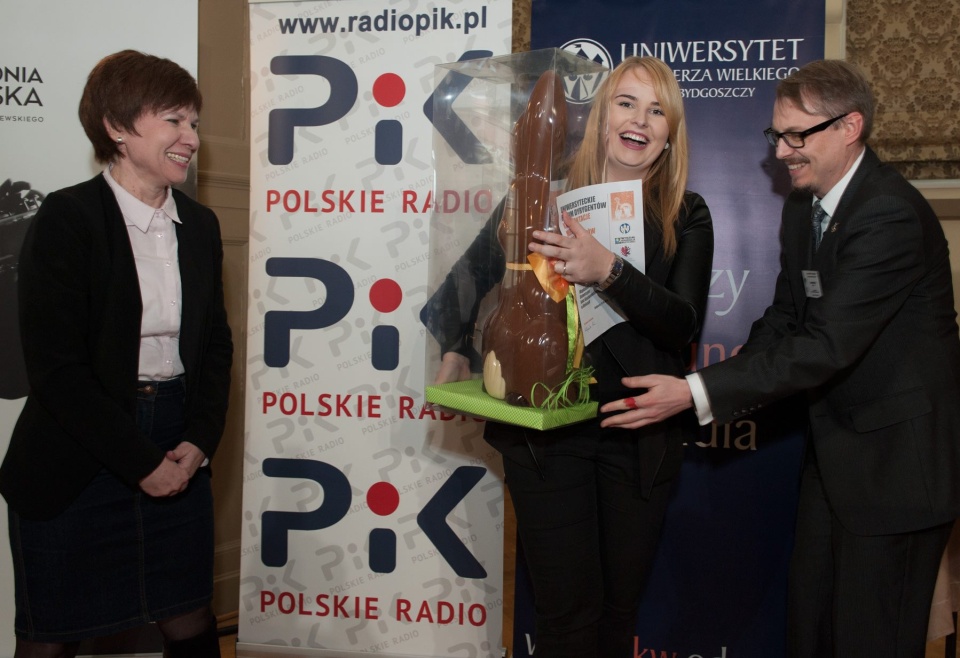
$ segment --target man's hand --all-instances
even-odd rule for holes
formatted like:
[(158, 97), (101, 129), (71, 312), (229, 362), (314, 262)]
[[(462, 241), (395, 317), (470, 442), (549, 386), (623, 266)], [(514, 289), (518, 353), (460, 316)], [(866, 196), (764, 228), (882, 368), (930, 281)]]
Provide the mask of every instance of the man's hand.
[(632, 388), (643, 388), (648, 390), (639, 396), (626, 398), (608, 403), (602, 406), (600, 412), (607, 413), (619, 411), (624, 412), (603, 419), (601, 427), (619, 427), (625, 429), (634, 429), (660, 422), (693, 406), (692, 395), (688, 384), (685, 379), (664, 375), (646, 375), (622, 378), (623, 385)]

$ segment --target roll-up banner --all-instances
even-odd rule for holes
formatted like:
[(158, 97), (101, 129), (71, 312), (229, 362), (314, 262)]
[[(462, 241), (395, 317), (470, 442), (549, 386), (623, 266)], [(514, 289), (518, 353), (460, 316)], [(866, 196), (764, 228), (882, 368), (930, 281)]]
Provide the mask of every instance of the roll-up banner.
[[(771, 301), (779, 262), (779, 225), (782, 203), (790, 187), (788, 175), (761, 133), (770, 125), (776, 83), (804, 63), (823, 57), (825, 12), (823, 0), (737, 0), (721, 3), (698, 0), (618, 2), (611, 0), (533, 0), (532, 48), (560, 47), (612, 66), (632, 55), (654, 55), (670, 65), (682, 90), (689, 130), (691, 160), (689, 188), (703, 195), (713, 215), (716, 243), (708, 313), (700, 340), (690, 348), (690, 362), (698, 368), (734, 355), (746, 338), (751, 324)], [(704, 428), (701, 437), (686, 444), (683, 469), (668, 512), (657, 561), (639, 612), (635, 657), (702, 658), (768, 658), (784, 655), (786, 569), (791, 550), (802, 446), (803, 406), (785, 402), (739, 422)], [(532, 597), (522, 564), (518, 570), (514, 656), (534, 656)]]
[(361, 652), (390, 656), (501, 656), (503, 488), (497, 455), (482, 439), (482, 422), (424, 405), (425, 332), (417, 317), (427, 298), (427, 262), (430, 257), (429, 224), (435, 191), (431, 150), (435, 64), (505, 54), (510, 51), (512, 6), (508, 0), (250, 2), (251, 92), (251, 198), (246, 433), (238, 655), (351, 656)]
[[(17, 265), (24, 234), (45, 194), (88, 179), (100, 171), (76, 113), (89, 70), (105, 55), (128, 48), (171, 59), (197, 76), (197, 0), (166, 0), (162, 5), (144, 0), (87, 0), (77, 3), (48, 0), (5, 0), (0, 23), (0, 163), (0, 364), (0, 457), (5, 451), (28, 389), (20, 350), (16, 290)], [(7, 507), (0, 498), (0, 657), (12, 657), (14, 650), (13, 573), (7, 536)]]

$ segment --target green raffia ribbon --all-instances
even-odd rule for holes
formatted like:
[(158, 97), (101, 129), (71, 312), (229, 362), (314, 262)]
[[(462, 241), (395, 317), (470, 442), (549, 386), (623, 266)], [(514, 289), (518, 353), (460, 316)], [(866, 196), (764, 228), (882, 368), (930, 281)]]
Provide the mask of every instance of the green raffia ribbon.
[(565, 298), (566, 308), (568, 347), (568, 354), (566, 370), (571, 371), (574, 365), (573, 362), (575, 354), (579, 332), (579, 324), (578, 309), (574, 293), (574, 286), (571, 285)]
[[(572, 369), (564, 381), (552, 392), (541, 382), (535, 383), (531, 390), (531, 400), (535, 399), (534, 395), (539, 385), (549, 392), (538, 408), (548, 411), (555, 411), (561, 408), (589, 403), (589, 382), (595, 370), (591, 367)], [(571, 403), (567, 396), (568, 388), (576, 384), (579, 388), (577, 399)]]

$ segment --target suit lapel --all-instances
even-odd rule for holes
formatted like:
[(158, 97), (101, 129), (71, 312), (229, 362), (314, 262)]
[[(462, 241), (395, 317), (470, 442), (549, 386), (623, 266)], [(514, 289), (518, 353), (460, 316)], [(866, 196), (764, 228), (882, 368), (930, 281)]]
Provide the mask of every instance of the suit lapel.
[(662, 260), (662, 240), (660, 231), (650, 226), (645, 219), (643, 223), (644, 231), (644, 271), (647, 275), (651, 275), (655, 266)]
[(813, 239), (811, 219), (811, 210), (812, 198), (809, 193), (795, 192), (788, 197), (783, 210), (783, 226), (782, 247), (787, 256), (787, 266), (798, 270), (811, 267), (813, 252)]
[(178, 208), (178, 214), (180, 214), (181, 222), (176, 224), (178, 247), (178, 262), (182, 283), (183, 306), (185, 311), (188, 303), (192, 304), (195, 300), (195, 283), (198, 279), (197, 267), (200, 260), (196, 252), (197, 244), (192, 224), (189, 217), (185, 217), (183, 212)]
[[(644, 234), (644, 274), (661, 284), (666, 280), (667, 273), (660, 272), (664, 265), (662, 254), (662, 241), (659, 231), (644, 220), (643, 224)], [(629, 330), (630, 323), (619, 324), (600, 336), (598, 340), (613, 360), (618, 363), (624, 374), (637, 372), (635, 364), (625, 361), (623, 357), (638, 357), (640, 352), (633, 350), (623, 350), (623, 342), (632, 340), (621, 332)]]
[(198, 227), (197, 223), (183, 204), (178, 204), (178, 214), (182, 222), (176, 224), (178, 247), (178, 262), (181, 278), (182, 300), (180, 335), (181, 345), (181, 356), (195, 343), (193, 333), (198, 327), (198, 318), (202, 316), (203, 311), (200, 307), (201, 292), (199, 285), (202, 280), (198, 269), (204, 261), (200, 250), (203, 242), (197, 233)]
[(823, 234), (820, 250), (818, 252), (818, 260), (828, 253), (833, 253), (836, 236), (844, 229), (845, 224), (844, 220), (850, 208), (854, 206), (854, 199), (863, 181), (879, 166), (880, 162), (877, 156), (870, 148), (866, 147), (864, 157), (845, 190)]
[(130, 313), (124, 313), (124, 317), (136, 322), (136, 335), (139, 335), (142, 312), (142, 304), (135, 261), (126, 224), (114, 194), (101, 174), (99, 179), (101, 203), (103, 208), (104, 232), (112, 260), (111, 267), (115, 293), (122, 308)]
[(115, 387), (115, 392), (125, 398), (130, 397), (132, 403), (133, 388), (129, 388), (130, 383), (136, 381), (139, 361), (140, 335), (142, 320), (142, 302), (137, 269), (126, 224), (115, 196), (102, 174), (97, 178), (99, 199), (103, 223), (103, 235), (107, 246), (108, 262), (97, 264), (106, 274), (109, 283), (103, 292), (104, 303), (102, 316), (104, 320), (103, 335), (97, 338), (112, 341), (118, 363), (123, 365), (116, 370), (119, 376), (114, 380), (104, 383), (108, 388)]
[(177, 234), (177, 258), (180, 268), (180, 283), (183, 305), (180, 312), (180, 357), (185, 364), (194, 362), (198, 357), (196, 352), (202, 342), (203, 327), (207, 317), (206, 303), (210, 300), (208, 282), (210, 276), (207, 270), (210, 266), (211, 256), (208, 250), (209, 241), (199, 217), (192, 213), (187, 203), (177, 203), (177, 213), (180, 217), (180, 223), (176, 224)]
[(802, 326), (805, 316), (807, 301), (802, 272), (804, 270), (813, 269), (813, 243), (812, 226), (810, 222), (812, 198), (809, 193), (794, 191), (787, 197), (782, 214), (781, 231), (781, 247), (783, 254), (783, 262), (784, 274), (792, 296), (798, 326)]

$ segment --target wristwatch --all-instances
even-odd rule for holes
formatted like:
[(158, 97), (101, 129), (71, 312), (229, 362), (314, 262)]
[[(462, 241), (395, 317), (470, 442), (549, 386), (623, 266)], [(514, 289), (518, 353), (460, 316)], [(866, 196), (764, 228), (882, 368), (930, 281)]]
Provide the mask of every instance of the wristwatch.
[(619, 256), (615, 256), (615, 260), (608, 276), (604, 281), (596, 285), (596, 291), (603, 291), (609, 287), (613, 282), (617, 280), (622, 273), (624, 265), (623, 259)]

